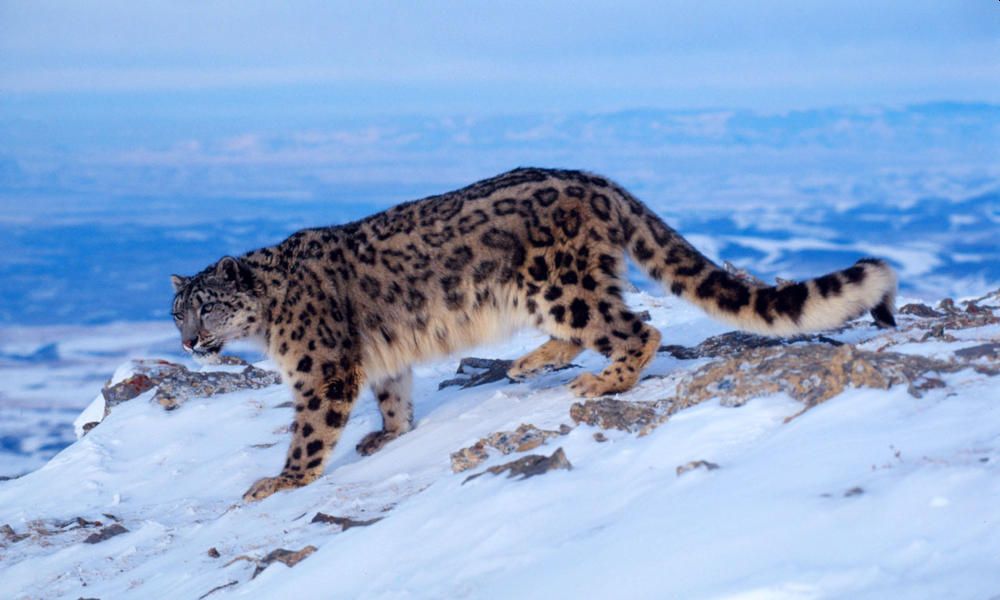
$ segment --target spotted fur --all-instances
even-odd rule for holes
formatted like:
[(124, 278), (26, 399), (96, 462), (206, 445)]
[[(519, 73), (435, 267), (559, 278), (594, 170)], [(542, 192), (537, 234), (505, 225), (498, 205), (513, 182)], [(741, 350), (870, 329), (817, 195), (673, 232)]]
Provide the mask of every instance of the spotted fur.
[(227, 339), (261, 337), (295, 394), (293, 437), (281, 475), (257, 481), (244, 497), (251, 500), (316, 480), (339, 437), (363, 385), (372, 386), (383, 416), (383, 429), (366, 437), (357, 449), (369, 454), (412, 427), (409, 365), (505, 336), (520, 328), (533, 327), (552, 335), (552, 340), (513, 364), (511, 376), (521, 377), (566, 363), (584, 349), (596, 350), (610, 360), (603, 372), (578, 376), (570, 386), (579, 395), (596, 396), (630, 389), (659, 347), (660, 333), (642, 321), (622, 300), (625, 254), (674, 293), (742, 329), (778, 335), (828, 329), (870, 310), (879, 325), (892, 326), (896, 281), (892, 270), (882, 261), (867, 258), (846, 269), (816, 279), (773, 287), (754, 287), (715, 265), (624, 189), (599, 176), (583, 172), (521, 168), (450, 193), (406, 203), (352, 224), (299, 231), (279, 244), (222, 260), (192, 278), (174, 276), (174, 314), (186, 348), (205, 357), (218, 352)]

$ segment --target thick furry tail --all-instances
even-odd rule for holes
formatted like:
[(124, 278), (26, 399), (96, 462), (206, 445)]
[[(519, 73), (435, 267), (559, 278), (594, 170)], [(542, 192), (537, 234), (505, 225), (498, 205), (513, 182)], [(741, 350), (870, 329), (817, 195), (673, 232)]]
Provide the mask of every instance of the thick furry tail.
[(879, 327), (895, 327), (894, 305), (897, 282), (894, 270), (882, 260), (870, 258), (859, 259), (853, 266), (810, 280), (770, 287), (758, 287), (728, 272), (709, 260), (650, 211), (646, 209), (627, 247), (631, 256), (652, 277), (662, 282), (673, 293), (699, 306), (708, 313), (743, 330), (770, 335), (788, 335), (834, 328), (869, 311)]

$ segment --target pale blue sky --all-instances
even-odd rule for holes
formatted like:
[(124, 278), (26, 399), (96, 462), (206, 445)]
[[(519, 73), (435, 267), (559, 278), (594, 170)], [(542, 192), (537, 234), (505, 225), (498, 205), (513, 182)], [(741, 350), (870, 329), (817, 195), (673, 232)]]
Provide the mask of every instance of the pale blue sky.
[(340, 113), (480, 113), (546, 111), (604, 111), (646, 106), (666, 108), (719, 106), (765, 110), (852, 104), (893, 104), (943, 100), (1000, 101), (1000, 2), (988, 0), (688, 1), (380, 2), (149, 0), (0, 2), (0, 94), (49, 102), (89, 95), (105, 98), (161, 98), (161, 102), (225, 104), (235, 95), (259, 96), (259, 103), (282, 102), (281, 90), (298, 90), (292, 98), (315, 93), (328, 109)]

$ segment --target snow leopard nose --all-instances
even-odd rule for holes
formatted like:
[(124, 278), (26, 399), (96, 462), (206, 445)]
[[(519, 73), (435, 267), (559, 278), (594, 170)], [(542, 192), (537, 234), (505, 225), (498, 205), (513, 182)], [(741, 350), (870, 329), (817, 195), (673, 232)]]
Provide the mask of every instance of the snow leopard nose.
[(184, 339), (182, 342), (182, 347), (187, 351), (191, 352), (196, 345), (198, 340), (196, 336), (195, 338)]

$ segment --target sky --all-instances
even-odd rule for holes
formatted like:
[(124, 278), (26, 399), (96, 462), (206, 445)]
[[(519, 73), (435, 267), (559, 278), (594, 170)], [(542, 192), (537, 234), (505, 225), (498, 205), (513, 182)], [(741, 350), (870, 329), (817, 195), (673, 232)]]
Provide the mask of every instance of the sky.
[(337, 114), (464, 114), (619, 110), (638, 107), (681, 108), (723, 107), (773, 110), (851, 104), (894, 104), (947, 100), (1000, 102), (1000, 3), (991, 0), (825, 1), (635, 1), (383, 2), (135, 1), (14, 2), (0, 1), (0, 89), (9, 111), (50, 110), (95, 99), (114, 107), (167, 106), (216, 113), (230, 107), (252, 112), (292, 105), (307, 108), (311, 103)]

